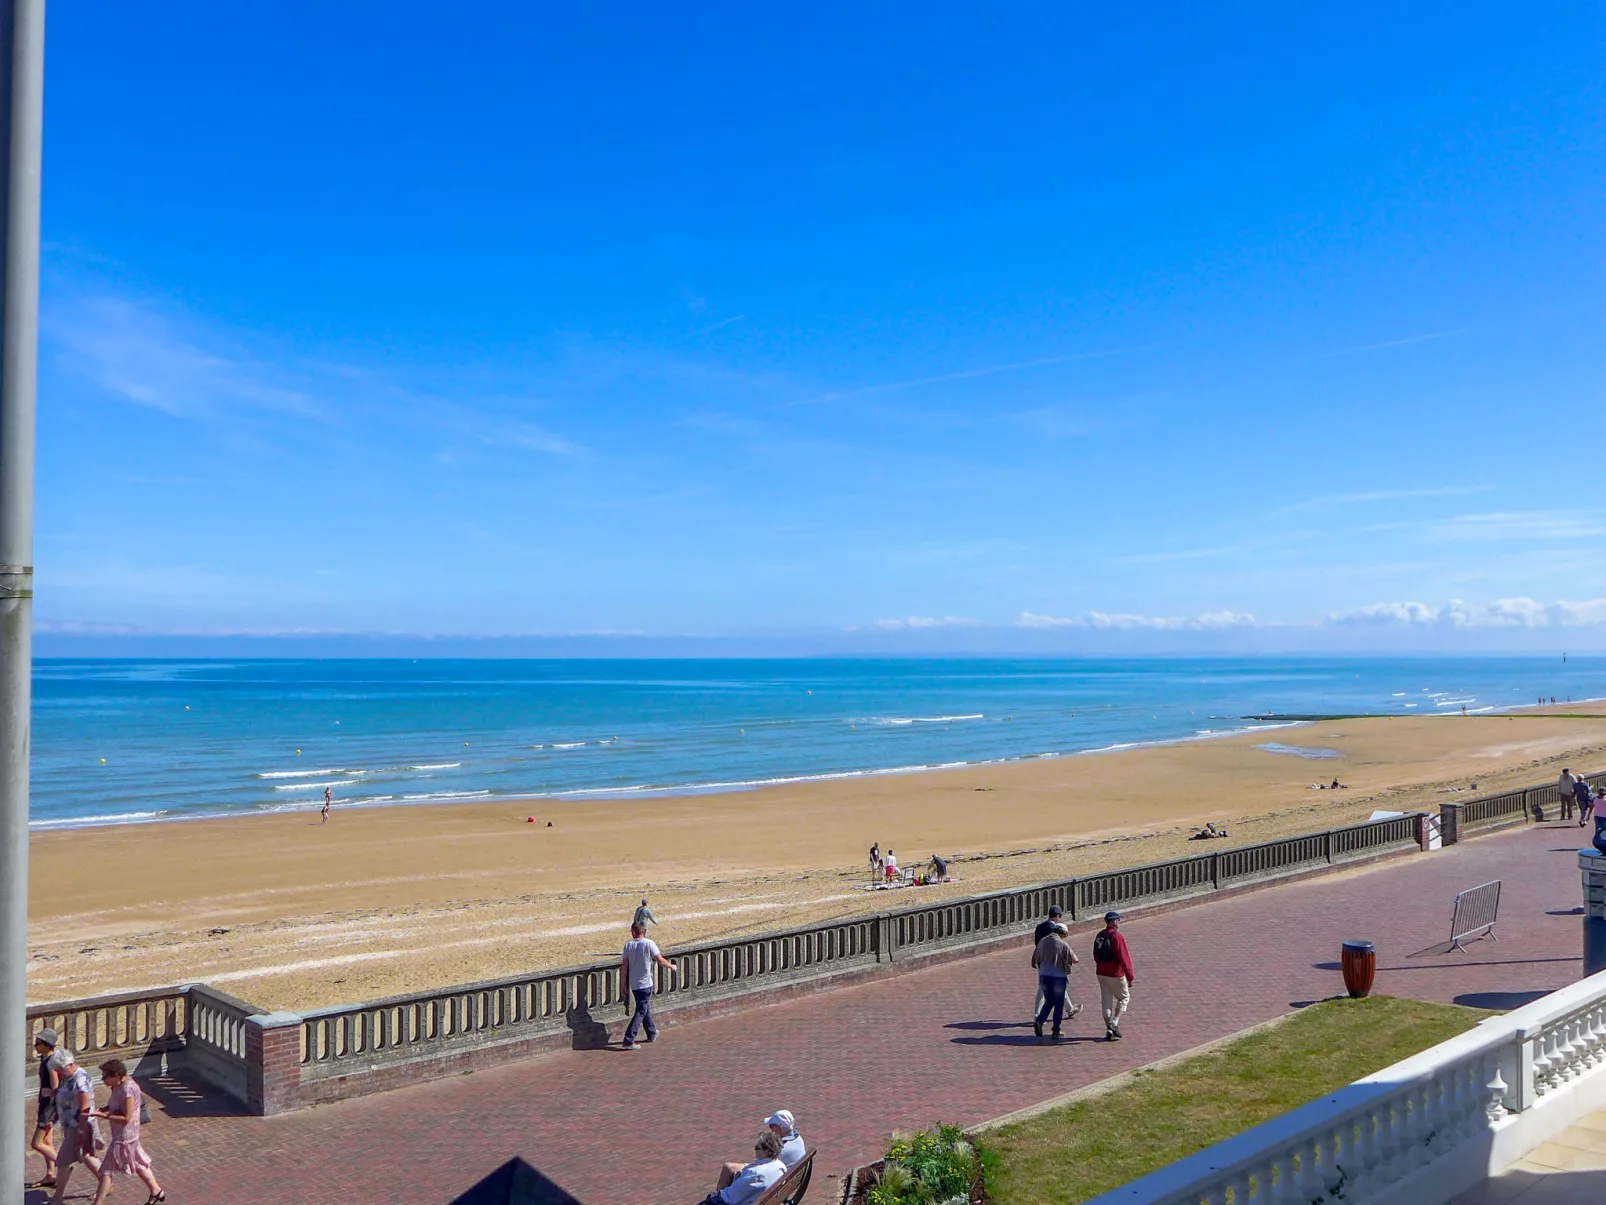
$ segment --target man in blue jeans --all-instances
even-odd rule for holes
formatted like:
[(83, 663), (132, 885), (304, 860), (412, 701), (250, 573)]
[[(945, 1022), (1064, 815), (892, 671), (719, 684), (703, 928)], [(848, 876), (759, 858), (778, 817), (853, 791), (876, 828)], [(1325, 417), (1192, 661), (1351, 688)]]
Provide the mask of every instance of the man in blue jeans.
[(1039, 973), (1043, 1002), (1034, 1019), (1034, 1033), (1040, 1040), (1043, 1036), (1043, 1026), (1052, 1012), (1053, 1026), (1052, 1037), (1057, 1040), (1061, 1037), (1062, 1014), (1073, 1018), (1081, 1011), (1081, 1007), (1073, 1003), (1067, 1004), (1066, 995), (1069, 971), (1079, 961), (1065, 939), (1068, 930), (1061, 924), (1053, 924), (1034, 950), (1031, 963)]
[(628, 988), (636, 1008), (625, 1032), (623, 1046), (626, 1050), (639, 1050), (635, 1037), (644, 1026), (646, 1042), (655, 1042), (658, 1029), (651, 1015), (651, 1001), (655, 987), (653, 964), (661, 965), (672, 975), (677, 973), (677, 967), (663, 956), (655, 943), (644, 936), (642, 924), (631, 924), (631, 941), (625, 944), (621, 965), (621, 997)]

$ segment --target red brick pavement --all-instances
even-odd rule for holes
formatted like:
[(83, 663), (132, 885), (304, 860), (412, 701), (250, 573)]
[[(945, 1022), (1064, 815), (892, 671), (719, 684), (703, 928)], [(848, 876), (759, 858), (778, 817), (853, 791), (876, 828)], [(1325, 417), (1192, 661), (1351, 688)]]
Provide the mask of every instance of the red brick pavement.
[[(1343, 938), (1371, 939), (1380, 951), (1377, 992), (1508, 1008), (1581, 975), (1576, 827), (1545, 826), (1492, 835), (1431, 855), (1418, 855), (1130, 921), (1125, 926), (1138, 972), (1124, 1043), (1103, 1044), (1090, 966), (1073, 974), (1072, 996), (1096, 1006), (1067, 1029), (1070, 1042), (1040, 1047), (1027, 1018), (1035, 982), (1021, 947), (725, 1017), (666, 1027), (659, 1042), (638, 1052), (570, 1052), (268, 1119), (227, 1115), (205, 1098), (187, 1101), (156, 1089), (160, 1114), (146, 1132), (147, 1144), (173, 1204), (443, 1205), (503, 1161), (519, 1155), (589, 1205), (652, 1205), (699, 1200), (720, 1160), (741, 1157), (772, 1107), (791, 1107), (821, 1163), (810, 1198), (828, 1202), (837, 1182), (823, 1178), (875, 1157), (888, 1131), (946, 1120), (973, 1124), (1246, 1027), (1342, 989), (1336, 961)], [(1446, 937), (1453, 893), (1494, 878), (1505, 881), (1498, 942), (1478, 942), (1466, 954), (1406, 956)], [(1088, 937), (1072, 938), (1086, 960)]]

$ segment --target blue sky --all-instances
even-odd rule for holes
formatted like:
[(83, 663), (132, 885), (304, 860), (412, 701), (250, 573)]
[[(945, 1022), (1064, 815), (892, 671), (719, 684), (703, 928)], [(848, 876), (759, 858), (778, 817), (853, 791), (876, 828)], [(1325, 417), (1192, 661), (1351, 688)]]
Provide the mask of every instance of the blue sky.
[(836, 641), (846, 647), (1088, 647), (1151, 635), (1198, 646), (1606, 647), (1603, 301), (1606, 297), (1606, 11), (1591, 5), (1169, 6), (1128, 13), (1080, 3), (985, 13), (943, 5), (562, 9), (547, 5), (171, 4), (53, 8), (48, 47), (39, 493), (39, 616), (45, 633), (631, 633)]

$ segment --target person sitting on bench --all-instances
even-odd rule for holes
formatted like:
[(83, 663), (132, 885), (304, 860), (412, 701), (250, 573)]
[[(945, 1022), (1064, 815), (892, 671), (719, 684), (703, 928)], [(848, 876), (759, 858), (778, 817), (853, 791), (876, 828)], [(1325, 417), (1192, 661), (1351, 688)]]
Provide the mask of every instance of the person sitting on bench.
[(785, 1175), (788, 1169), (780, 1157), (784, 1141), (772, 1129), (766, 1129), (754, 1145), (755, 1160), (732, 1172), (733, 1165), (728, 1164), (721, 1170), (720, 1187), (706, 1196), (699, 1205), (750, 1205), (761, 1197)]

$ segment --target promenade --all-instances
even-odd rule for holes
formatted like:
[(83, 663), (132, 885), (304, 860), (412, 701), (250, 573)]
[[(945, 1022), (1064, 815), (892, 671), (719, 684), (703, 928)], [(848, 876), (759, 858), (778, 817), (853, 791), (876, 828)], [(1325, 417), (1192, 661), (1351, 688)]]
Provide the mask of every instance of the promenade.
[[(520, 1156), (587, 1205), (668, 1205), (699, 1200), (720, 1160), (742, 1157), (768, 1111), (788, 1106), (819, 1156), (809, 1201), (828, 1205), (844, 1170), (877, 1156), (887, 1131), (945, 1120), (971, 1125), (1225, 1035), (1343, 990), (1336, 960), (1342, 939), (1371, 939), (1380, 951), (1376, 992), (1495, 1008), (1511, 1008), (1581, 975), (1577, 827), (1546, 824), (1478, 838), (1441, 852), (1408, 856), (1148, 917), (1135, 913), (1125, 927), (1139, 973), (1124, 1043), (1104, 1044), (1085, 931), (1072, 937), (1085, 962), (1072, 977), (1072, 996), (1092, 1006), (1057, 1047), (1035, 1043), (1028, 1016), (1034, 983), (1024, 946), (720, 1018), (665, 1027), (659, 1042), (642, 1050), (569, 1052), (272, 1118), (247, 1117), (217, 1100), (158, 1083), (150, 1086), (156, 1117), (145, 1141), (173, 1204), (443, 1205), (507, 1159)], [(1446, 940), (1454, 893), (1497, 877), (1504, 882), (1498, 942), (1478, 941), (1465, 953), (1406, 956)], [(141, 1190), (130, 1180), (117, 1195), (131, 1201)], [(80, 1170), (76, 1197), (93, 1187)]]

